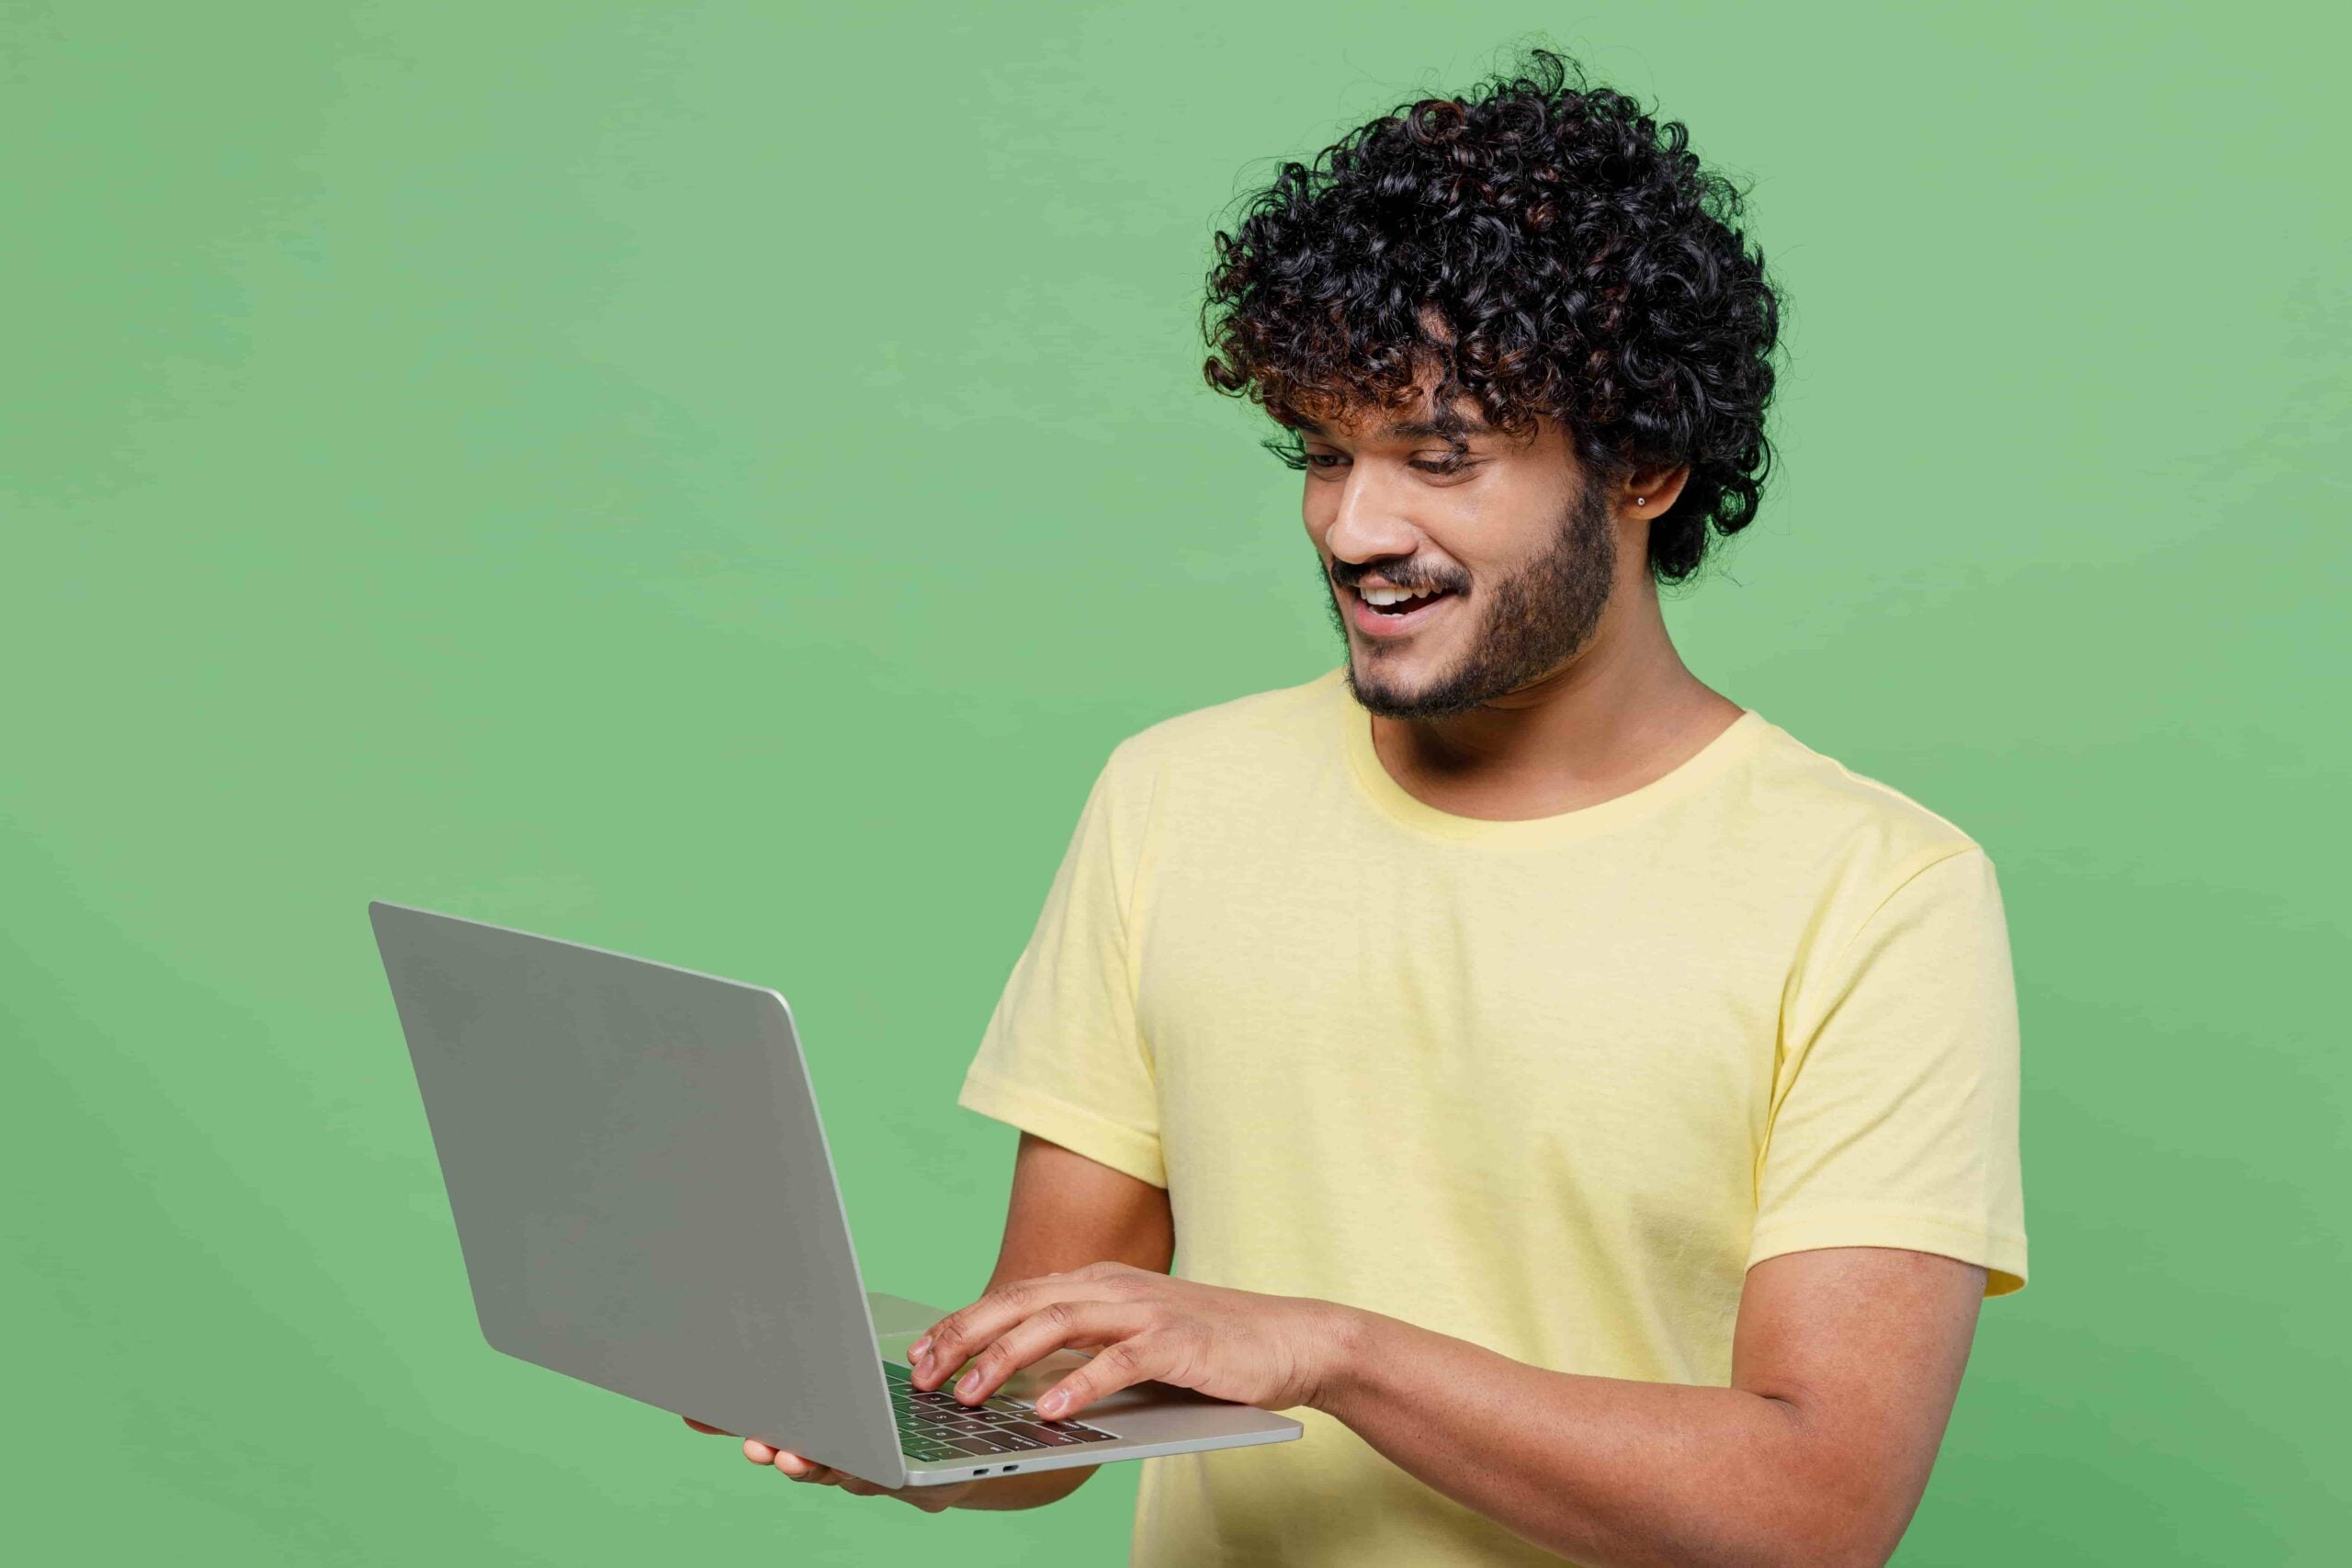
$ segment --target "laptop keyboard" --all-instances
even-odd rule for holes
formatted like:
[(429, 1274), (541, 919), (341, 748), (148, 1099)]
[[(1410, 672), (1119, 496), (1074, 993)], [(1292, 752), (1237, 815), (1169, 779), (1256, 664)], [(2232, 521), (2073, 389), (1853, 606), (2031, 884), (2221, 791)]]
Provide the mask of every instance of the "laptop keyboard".
[(951, 1461), (1118, 1440), (1114, 1435), (1074, 1421), (1043, 1420), (1029, 1404), (999, 1394), (969, 1408), (956, 1401), (945, 1388), (928, 1392), (912, 1387), (910, 1368), (887, 1361), (883, 1362), (903, 1452), (909, 1459), (925, 1462)]

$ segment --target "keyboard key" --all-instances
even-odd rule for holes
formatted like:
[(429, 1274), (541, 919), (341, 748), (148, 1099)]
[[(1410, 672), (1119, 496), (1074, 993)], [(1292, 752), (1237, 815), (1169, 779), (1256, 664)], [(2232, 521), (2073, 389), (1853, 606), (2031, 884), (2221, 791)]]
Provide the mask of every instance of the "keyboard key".
[(953, 1439), (952, 1446), (963, 1454), (977, 1456), (999, 1454), (1013, 1451), (1009, 1445), (998, 1441), (991, 1438), (974, 1436), (965, 1436)]
[(1019, 1423), (1001, 1429), (1009, 1435), (1015, 1435), (1034, 1440), (1045, 1446), (1068, 1446), (1081, 1440), (1072, 1435), (1057, 1431), (1046, 1427), (1030, 1423)]
[(990, 1434), (992, 1440), (1001, 1442), (1017, 1450), (1035, 1450), (1052, 1446), (1040, 1439), (1029, 1437), (1009, 1427), (999, 1427)]

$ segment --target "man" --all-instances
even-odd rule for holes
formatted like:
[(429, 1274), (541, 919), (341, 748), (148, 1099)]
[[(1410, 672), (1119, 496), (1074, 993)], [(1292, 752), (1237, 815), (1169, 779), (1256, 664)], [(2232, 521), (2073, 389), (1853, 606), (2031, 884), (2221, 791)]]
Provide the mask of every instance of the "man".
[[(1957, 827), (1702, 684), (1676, 655), (1657, 597), (1751, 516), (1770, 453), (1762, 431), (1778, 306), (1729, 218), (1738, 198), (1649, 118), (1539, 50), (1530, 73), (1381, 119), (1277, 180), (1217, 248), (1209, 380), (1258, 400), (1281, 425), (1346, 659), (1322, 677), (1166, 719), (1113, 749), (965, 1082), (961, 1103), (1022, 1129), (1005, 1238), (990, 1289), (918, 1345), (915, 1382), (978, 1402), (1015, 1369), (1065, 1346), (1098, 1352), (1040, 1402), (1052, 1416), (1147, 1377), (1295, 1413), (1309, 1428), (1299, 1443), (1145, 1461), (1133, 1561), (1148, 1564), (1880, 1564), (1916, 1509), (1957, 1391), (1982, 1299), (2024, 1284), (2017, 1021), (2006, 926), (1992, 863)], [(923, 1507), (1024, 1508), (1068, 1494), (1089, 1472), (1067, 1471), (893, 1495)], [(879, 1490), (751, 1440), (745, 1454), (799, 1480)]]

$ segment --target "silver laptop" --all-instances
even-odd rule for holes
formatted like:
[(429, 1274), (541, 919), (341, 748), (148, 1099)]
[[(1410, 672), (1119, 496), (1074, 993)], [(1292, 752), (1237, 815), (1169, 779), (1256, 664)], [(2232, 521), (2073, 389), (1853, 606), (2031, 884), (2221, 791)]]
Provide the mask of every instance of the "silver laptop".
[(895, 1488), (1297, 1438), (1302, 1425), (1281, 1416), (1151, 1382), (1097, 1402), (1070, 1421), (1042, 1421), (1030, 1402), (1083, 1358), (1064, 1350), (1026, 1370), (978, 1408), (910, 1387), (905, 1348), (944, 1311), (865, 1290), (791, 1011), (779, 992), (560, 940), (377, 900), (368, 911), (421, 1089), (484, 1337), (499, 1351)]

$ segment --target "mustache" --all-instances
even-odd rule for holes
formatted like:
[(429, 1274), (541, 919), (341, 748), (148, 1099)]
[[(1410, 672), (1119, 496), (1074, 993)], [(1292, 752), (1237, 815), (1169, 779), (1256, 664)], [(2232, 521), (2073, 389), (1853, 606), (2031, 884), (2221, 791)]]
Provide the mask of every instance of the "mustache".
[[(1383, 569), (1376, 572), (1393, 585), (1408, 592), (1426, 589), (1462, 592), (1466, 585), (1459, 581), (1423, 576), (1401, 576), (1395, 571)], [(1375, 574), (1372, 569), (1359, 569), (1349, 572), (1334, 570), (1331, 575), (1338, 586), (1352, 590), (1357, 588), (1362, 579)]]

